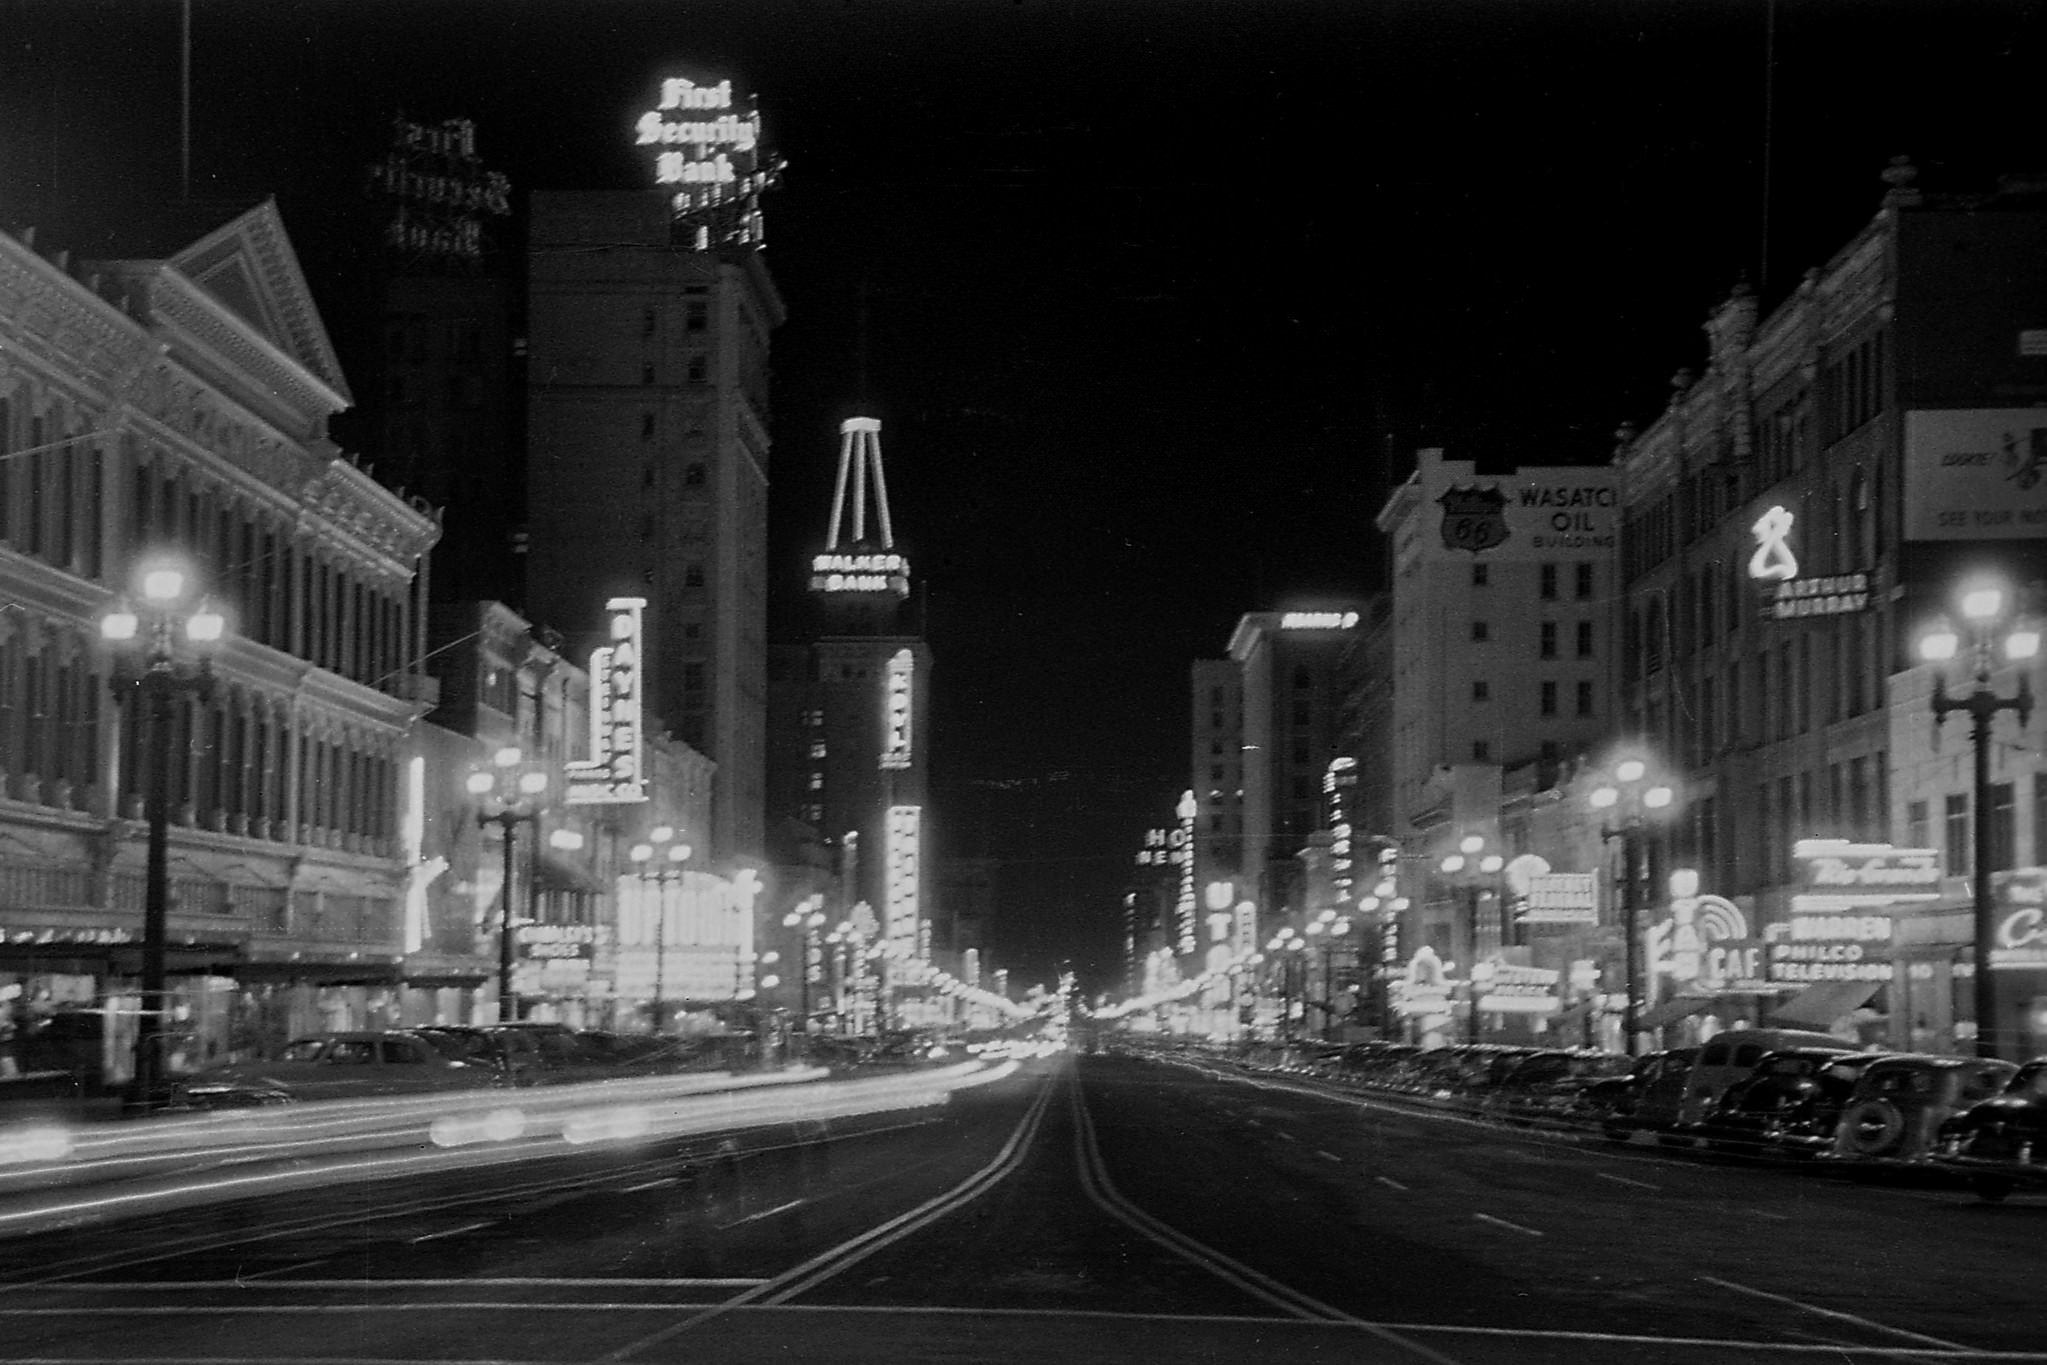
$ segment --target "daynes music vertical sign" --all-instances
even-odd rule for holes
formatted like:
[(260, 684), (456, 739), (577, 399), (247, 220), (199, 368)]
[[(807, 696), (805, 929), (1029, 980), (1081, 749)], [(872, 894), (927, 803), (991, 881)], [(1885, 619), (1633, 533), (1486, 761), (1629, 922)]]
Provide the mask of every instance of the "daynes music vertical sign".
[(566, 802), (571, 805), (636, 803), (645, 801), (643, 746), (643, 612), (647, 599), (634, 597), (608, 600), (608, 644), (593, 650), (590, 659), (590, 758), (565, 764)]

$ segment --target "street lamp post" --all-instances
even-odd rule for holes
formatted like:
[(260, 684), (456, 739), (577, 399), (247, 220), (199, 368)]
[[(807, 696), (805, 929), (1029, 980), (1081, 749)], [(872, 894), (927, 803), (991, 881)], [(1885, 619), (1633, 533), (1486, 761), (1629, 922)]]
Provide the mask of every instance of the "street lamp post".
[(798, 972), (800, 1013), (799, 1031), (808, 1034), (810, 1030), (810, 985), (814, 959), (818, 951), (818, 932), (827, 921), (822, 909), (823, 897), (813, 894), (784, 916), (783, 926), (799, 930), (801, 961)]
[(1481, 892), (1485, 879), (1498, 877), (1505, 865), (1501, 854), (1486, 852), (1486, 839), (1480, 834), (1467, 834), (1460, 839), (1457, 852), (1444, 856), (1438, 868), (1464, 896), (1466, 928), (1469, 956), (1465, 971), (1468, 1002), (1467, 1035), (1470, 1042), (1479, 1042), (1481, 1035), (1481, 1018), (1478, 1006), (1477, 970), (1479, 955), (1479, 929)]
[(547, 786), (547, 775), (542, 769), (526, 763), (522, 751), (515, 746), (502, 746), (495, 751), (489, 766), (470, 772), (465, 788), (483, 804), (476, 817), (479, 827), (499, 826), (502, 840), (502, 877), (498, 983), (498, 1015), (501, 1022), (511, 1022), (518, 1016), (512, 990), (514, 951), (512, 891), (515, 865), (515, 831), (518, 824), (537, 820)]
[[(168, 565), (146, 565), (139, 574), (140, 611), (121, 599), (100, 618), (102, 639), (139, 657), (141, 670), (131, 681), (146, 705), (149, 751), (145, 817), (148, 826), (140, 997), (129, 1108), (143, 1112), (160, 1102), (164, 1075), (162, 1039), (167, 1012), (168, 844), (170, 743), (178, 697), (189, 694), (205, 698), (213, 686), (211, 652), (224, 636), (225, 620), (203, 600), (190, 607), (187, 577), (182, 569)], [(179, 629), (197, 652), (196, 664), (186, 665), (176, 657)]]
[(638, 869), (643, 885), (650, 882), (654, 885), (655, 913), (654, 977), (651, 1015), (652, 1031), (658, 1035), (665, 1031), (665, 944), (667, 916), (666, 886), (669, 881), (680, 878), (693, 851), (688, 842), (674, 842), (676, 832), (672, 826), (658, 825), (649, 831), (648, 841), (633, 845), (628, 851), (628, 859)]
[(1640, 1009), (1642, 998), (1642, 948), (1639, 927), (1639, 879), (1640, 843), (1645, 824), (1645, 812), (1668, 810), (1675, 795), (1670, 786), (1650, 781), (1648, 765), (1642, 758), (1628, 757), (1614, 764), (1613, 781), (1596, 787), (1590, 794), (1590, 804), (1595, 810), (1616, 812), (1616, 818), (1607, 820), (1601, 830), (1602, 840), (1621, 842), (1623, 865), (1621, 919), (1624, 938), (1626, 989), (1623, 1024), (1625, 1049), (1630, 1056), (1640, 1056)]
[[(1991, 732), (1997, 713), (2012, 710), (2021, 729), (2028, 724), (2033, 702), (2029, 680), (2022, 673), (2015, 696), (2001, 697), (1990, 684), (1999, 651), (2008, 662), (2024, 662), (2037, 656), (2040, 632), (2011, 611), (2011, 593), (2002, 584), (1979, 580), (1963, 587), (1957, 603), (1968, 633), (1968, 658), (1972, 686), (1966, 694), (1949, 696), (1945, 678), (1937, 674), (1930, 704), (1938, 727), (1951, 712), (1963, 712), (1970, 718), (1974, 760), (1972, 803), (1973, 998), (1976, 1017), (1975, 1052), (1983, 1058), (1998, 1057), (1995, 977), (1991, 963), (1995, 942), (1995, 909), (1991, 880), (1993, 851), (1989, 818)], [(1961, 652), (1962, 638), (1950, 623), (1942, 620), (1923, 634), (1918, 644), (1922, 659), (1938, 664), (1953, 660)]]

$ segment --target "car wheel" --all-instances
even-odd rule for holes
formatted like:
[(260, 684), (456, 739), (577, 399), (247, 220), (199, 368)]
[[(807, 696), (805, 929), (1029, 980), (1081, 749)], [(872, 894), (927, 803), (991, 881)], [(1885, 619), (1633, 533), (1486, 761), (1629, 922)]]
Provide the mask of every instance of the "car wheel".
[(1976, 1176), (1971, 1183), (1972, 1189), (1981, 1201), (1992, 1203), (2003, 1202), (2015, 1189), (2015, 1182), (2008, 1178), (1993, 1176)]
[(1850, 1156), (1877, 1157), (1890, 1154), (1905, 1138), (1907, 1125), (1903, 1113), (1890, 1100), (1864, 1100), (1843, 1113), (1839, 1126), (1841, 1145)]

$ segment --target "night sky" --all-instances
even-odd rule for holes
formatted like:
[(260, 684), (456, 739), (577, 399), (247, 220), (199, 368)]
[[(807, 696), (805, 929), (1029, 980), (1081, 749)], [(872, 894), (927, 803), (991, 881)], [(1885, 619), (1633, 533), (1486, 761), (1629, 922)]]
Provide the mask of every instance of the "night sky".
[[(1677, 368), (1700, 364), (1704, 312), (1744, 277), (1772, 304), (1876, 210), (1888, 159), (1909, 153), (1926, 189), (1987, 190), (2000, 171), (2047, 169), (2040, 102), (2047, 21), (2038, 2), (1791, 0), (1764, 0), (730, 0), (194, 0), (194, 195), (277, 195), (317, 294), (337, 289), (335, 206), (353, 202), (391, 114), (476, 119), (482, 157), (524, 189), (632, 188), (648, 182), (627, 130), (664, 73), (723, 78), (757, 95), (787, 176), (768, 200), (768, 258), (791, 312), (775, 344), (774, 551), (781, 624), (800, 597), (803, 558), (824, 536), (839, 419), (862, 408), (881, 418), (897, 532), (923, 580), (935, 653), (936, 816), (955, 851), (1010, 859), (998, 953), (1023, 973), (1111, 964), (1117, 899), (1141, 829), (1165, 821), (1186, 774), (1188, 661), (1221, 653), (1239, 613), (1378, 586), (1383, 551), (1370, 520), (1419, 445), (1504, 463), (1602, 462), (1622, 419), (1651, 420)], [(0, 0), (0, 220), (14, 225), (177, 192), (178, 8), (174, 0)]]

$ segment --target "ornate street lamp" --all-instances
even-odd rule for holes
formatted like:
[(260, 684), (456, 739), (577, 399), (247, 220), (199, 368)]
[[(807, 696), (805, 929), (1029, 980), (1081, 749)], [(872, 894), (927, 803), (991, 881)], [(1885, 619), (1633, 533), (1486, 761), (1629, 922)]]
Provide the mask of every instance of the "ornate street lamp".
[[(145, 563), (137, 576), (139, 607), (120, 599), (99, 619), (102, 638), (120, 652), (125, 667), (115, 675), (116, 690), (129, 686), (146, 707), (148, 788), (145, 799), (148, 832), (140, 993), (130, 1107), (140, 1112), (161, 1103), (164, 1078), (162, 1038), (167, 1014), (168, 856), (170, 745), (178, 700), (182, 695), (209, 696), (213, 683), (211, 657), (225, 633), (225, 619), (202, 599), (193, 604), (189, 575), (181, 566), (168, 562)], [(177, 657), (180, 634), (196, 656), (189, 664)], [(139, 665), (139, 672), (125, 673), (125, 668)]]
[[(1306, 939), (1290, 927), (1284, 927), (1267, 943), (1267, 951), (1279, 969), (1281, 989), (1282, 1006), (1279, 1036), (1282, 1042), (1291, 1041), (1293, 1034), (1293, 1017), (1292, 1013), (1296, 970), (1309, 946)], [(1302, 989), (1305, 995), (1305, 980)]]
[[(1965, 712), (1970, 719), (1974, 761), (1972, 806), (1973, 822), (1972, 880), (1976, 1054), (1988, 1058), (1998, 1057), (1995, 976), (1991, 965), (1995, 936), (1995, 909), (1991, 885), (1990, 756), (1992, 724), (1999, 711), (2012, 710), (2021, 729), (2028, 724), (2033, 703), (2029, 679), (2021, 673), (2015, 696), (2002, 697), (1990, 684), (2000, 653), (2006, 662), (2025, 662), (2037, 656), (2040, 642), (2038, 626), (2021, 618), (2013, 608), (2012, 593), (2000, 582), (1980, 578), (1964, 585), (1956, 600), (1967, 636), (1966, 663), (1970, 674), (1971, 690), (1957, 697), (1948, 695), (1945, 676), (1937, 672), (1930, 706), (1939, 727), (1950, 712)], [(1964, 657), (1964, 639), (1950, 622), (1942, 619), (1919, 637), (1919, 652), (1923, 660), (1939, 665)]]
[(665, 1031), (665, 942), (668, 914), (666, 884), (682, 877), (693, 850), (687, 842), (674, 842), (676, 832), (672, 826), (660, 825), (650, 830), (648, 841), (633, 845), (628, 851), (628, 859), (636, 868), (643, 884), (651, 882), (655, 889), (655, 954), (652, 1010), (652, 1029), (658, 1035)]
[(498, 826), (502, 837), (503, 878), (502, 882), (498, 982), (498, 1012), (501, 1023), (516, 1020), (517, 1014), (512, 988), (514, 953), (513, 920), (513, 885), (515, 862), (515, 832), (517, 824), (536, 821), (543, 806), (548, 780), (545, 770), (526, 762), (522, 751), (514, 745), (497, 748), (489, 765), (470, 772), (465, 787), (482, 804), (476, 816), (479, 827)]
[(1612, 780), (1595, 787), (1588, 798), (1592, 808), (1603, 813), (1602, 840), (1621, 842), (1623, 866), (1621, 919), (1625, 942), (1626, 990), (1623, 1025), (1625, 1050), (1633, 1057), (1641, 1054), (1639, 1030), (1643, 971), (1640, 926), (1640, 847), (1647, 820), (1670, 812), (1674, 798), (1673, 788), (1653, 778), (1647, 761), (1639, 757), (1626, 757), (1613, 764)]
[(1469, 957), (1465, 970), (1468, 1002), (1467, 1036), (1472, 1043), (1481, 1040), (1481, 1019), (1478, 1003), (1479, 928), (1481, 893), (1488, 882), (1493, 883), (1498, 897), (1497, 883), (1504, 866), (1504, 857), (1498, 853), (1488, 853), (1485, 836), (1473, 833), (1460, 838), (1458, 851), (1441, 858), (1439, 871), (1463, 897), (1466, 911), (1465, 918)]
[(828, 919), (822, 910), (824, 901), (822, 895), (814, 895), (807, 898), (783, 917), (784, 926), (798, 931), (802, 950), (802, 962), (798, 973), (800, 992), (800, 1031), (806, 1034), (810, 1031), (810, 986), (815, 968), (813, 964), (819, 956), (819, 932)]

